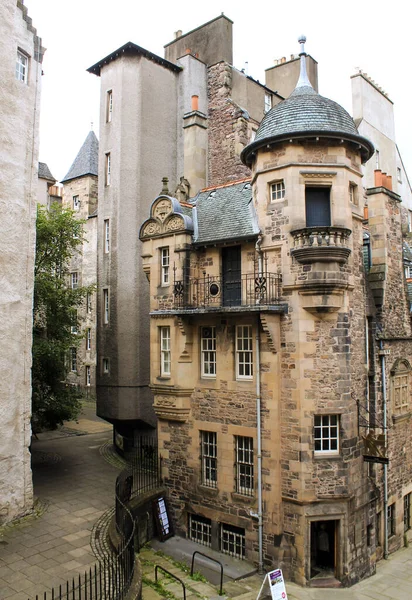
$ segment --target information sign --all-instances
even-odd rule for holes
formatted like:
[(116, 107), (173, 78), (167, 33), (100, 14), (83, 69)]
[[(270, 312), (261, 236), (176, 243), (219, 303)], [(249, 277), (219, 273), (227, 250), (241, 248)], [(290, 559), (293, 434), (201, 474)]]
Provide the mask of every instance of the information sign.
[(277, 569), (266, 574), (258, 595), (256, 600), (260, 600), (259, 599), (262, 593), (264, 587), (266, 583), (269, 585), (272, 600), (288, 600), (285, 584), (283, 576), (281, 569)]
[(164, 497), (159, 497), (154, 501), (155, 517), (156, 522), (158, 531), (159, 539), (163, 541), (174, 535), (173, 532), (168, 512), (166, 501)]

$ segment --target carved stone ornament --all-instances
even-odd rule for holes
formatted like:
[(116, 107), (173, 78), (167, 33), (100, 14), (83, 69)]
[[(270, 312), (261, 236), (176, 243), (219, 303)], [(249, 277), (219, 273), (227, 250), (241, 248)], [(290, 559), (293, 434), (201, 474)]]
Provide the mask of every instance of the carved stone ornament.
[(153, 221), (150, 221), (145, 227), (143, 232), (143, 236), (150, 236), (158, 234), (161, 232), (161, 228), (160, 224)]
[(178, 216), (173, 216), (165, 225), (165, 231), (175, 231), (183, 228), (183, 223), (182, 219)]
[(161, 199), (157, 204), (153, 210), (153, 216), (157, 218), (162, 222), (164, 222), (166, 218), (172, 211), (172, 205), (169, 199)]

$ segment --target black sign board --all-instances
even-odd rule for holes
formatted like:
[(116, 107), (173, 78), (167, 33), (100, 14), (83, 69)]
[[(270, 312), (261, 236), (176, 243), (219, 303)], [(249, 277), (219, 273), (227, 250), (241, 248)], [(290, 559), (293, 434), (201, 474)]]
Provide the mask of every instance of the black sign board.
[(170, 537), (172, 537), (174, 534), (171, 521), (169, 515), (167, 503), (165, 498), (162, 496), (157, 498), (154, 502), (154, 513), (158, 534), (160, 541), (164, 541)]
[(389, 459), (385, 457), (375, 456), (367, 455), (363, 455), (364, 461), (366, 462), (382, 464), (389, 464)]

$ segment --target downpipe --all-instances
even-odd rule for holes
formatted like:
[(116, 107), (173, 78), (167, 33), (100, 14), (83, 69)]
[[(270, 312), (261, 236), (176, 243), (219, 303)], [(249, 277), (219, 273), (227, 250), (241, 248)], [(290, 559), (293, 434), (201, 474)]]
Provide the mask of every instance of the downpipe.
[[(384, 464), (384, 540), (384, 559), (388, 559), (389, 555), (388, 548), (388, 465)], [(381, 353), (381, 361), (382, 383), (383, 413), (383, 419), (384, 437), (385, 449), (387, 446), (387, 406), (386, 383), (385, 360), (385, 355)], [(379, 346), (381, 351), (383, 350), (383, 341), (379, 340)]]
[(259, 556), (259, 561), (258, 570), (259, 574), (263, 574), (263, 522), (262, 499), (262, 459), (261, 426), (261, 395), (260, 372), (260, 330), (259, 315), (257, 318), (256, 341), (256, 407), (257, 429), (257, 460), (258, 482), (258, 534)]

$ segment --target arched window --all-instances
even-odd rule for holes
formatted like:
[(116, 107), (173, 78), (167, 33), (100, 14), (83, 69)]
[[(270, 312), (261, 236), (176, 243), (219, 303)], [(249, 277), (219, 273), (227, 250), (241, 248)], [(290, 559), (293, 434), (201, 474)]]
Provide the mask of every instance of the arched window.
[(409, 412), (410, 408), (410, 384), (409, 386), (411, 371), (411, 367), (409, 362), (405, 359), (398, 359), (394, 364), (391, 370), (391, 383), (392, 405), (393, 414), (395, 417)]

